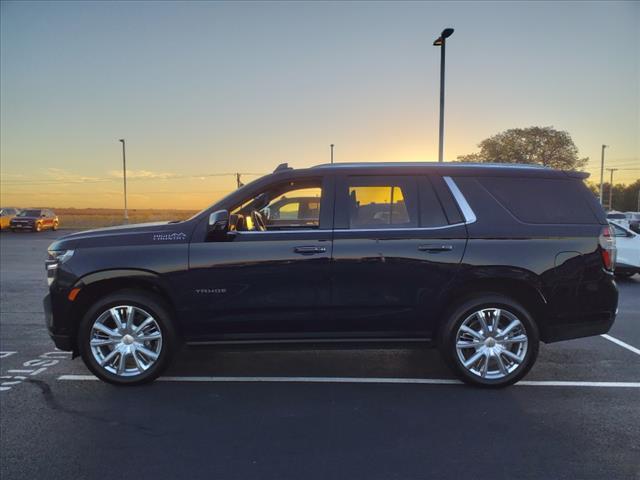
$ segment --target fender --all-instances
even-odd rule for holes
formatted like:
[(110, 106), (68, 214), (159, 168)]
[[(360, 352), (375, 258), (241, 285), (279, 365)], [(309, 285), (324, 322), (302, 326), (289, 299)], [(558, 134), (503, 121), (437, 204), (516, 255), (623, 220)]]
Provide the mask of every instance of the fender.
[(441, 304), (446, 306), (466, 295), (474, 292), (489, 291), (494, 291), (511, 295), (523, 301), (520, 297), (524, 295), (528, 303), (532, 303), (543, 310), (547, 309), (549, 305), (548, 296), (545, 292), (543, 278), (528, 270), (519, 268), (500, 266), (489, 266), (475, 267), (466, 265), (457, 275), (447, 289)]
[(113, 280), (121, 278), (143, 278), (159, 284), (159, 286), (164, 287), (163, 282), (159, 274), (151, 271), (140, 269), (114, 269), (90, 273), (78, 279), (71, 288), (84, 288), (93, 284), (107, 280)]

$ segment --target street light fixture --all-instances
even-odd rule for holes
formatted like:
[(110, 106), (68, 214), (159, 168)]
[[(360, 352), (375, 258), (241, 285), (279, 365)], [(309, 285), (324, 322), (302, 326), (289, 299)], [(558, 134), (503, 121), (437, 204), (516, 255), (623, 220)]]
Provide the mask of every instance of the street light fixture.
[(125, 139), (118, 139), (122, 144), (123, 171), (124, 185), (124, 223), (127, 224), (128, 222), (127, 197), (127, 192), (126, 169), (126, 160), (125, 143)]
[(445, 55), (446, 39), (452, 35), (455, 30), (452, 28), (447, 28), (442, 31), (440, 36), (434, 41), (433, 45), (441, 48), (440, 77), (440, 108), (439, 131), (439, 162), (443, 162), (444, 122), (444, 108), (445, 86)]

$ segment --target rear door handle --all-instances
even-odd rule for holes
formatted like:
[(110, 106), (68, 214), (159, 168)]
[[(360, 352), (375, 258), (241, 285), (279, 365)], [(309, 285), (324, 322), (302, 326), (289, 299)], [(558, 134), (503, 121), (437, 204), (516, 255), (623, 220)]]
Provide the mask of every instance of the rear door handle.
[(437, 253), (442, 252), (449, 251), (453, 250), (453, 245), (443, 244), (426, 244), (418, 246), (418, 250), (429, 253)]
[(306, 255), (312, 255), (316, 254), (325, 253), (326, 251), (326, 247), (308, 246), (299, 246), (294, 248), (294, 252), (299, 254)]

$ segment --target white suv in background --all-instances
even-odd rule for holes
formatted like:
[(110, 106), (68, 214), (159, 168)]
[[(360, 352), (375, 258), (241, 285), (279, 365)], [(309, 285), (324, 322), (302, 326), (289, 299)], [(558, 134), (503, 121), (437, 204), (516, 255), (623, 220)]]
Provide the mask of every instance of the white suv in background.
[(617, 251), (617, 255), (615, 267), (615, 274), (618, 276), (630, 277), (637, 273), (640, 273), (640, 235), (614, 222), (609, 223), (613, 227), (616, 243)]

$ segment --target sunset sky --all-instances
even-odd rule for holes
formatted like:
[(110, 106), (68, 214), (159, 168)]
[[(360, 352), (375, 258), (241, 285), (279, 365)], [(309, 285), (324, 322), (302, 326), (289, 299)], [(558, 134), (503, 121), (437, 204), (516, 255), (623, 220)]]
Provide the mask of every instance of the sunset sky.
[[(591, 157), (587, 170), (599, 180), (600, 145), (608, 143), (607, 166), (620, 168), (614, 180), (628, 183), (640, 177), (640, 2), (375, 2), (257, 3), (191, 2), (1, 2), (1, 100), (0, 201), (3, 206), (122, 207), (121, 137), (127, 140), (130, 208), (202, 208), (235, 187), (235, 177), (216, 175), (238, 172), (257, 174), (270, 172), (282, 161), (299, 168), (329, 162), (329, 144), (336, 143), (336, 161), (401, 161), (438, 159), (439, 50), (431, 44), (445, 26), (456, 28), (447, 45), (446, 160), (475, 151), (480, 140), (511, 127), (550, 126), (570, 132), (582, 156)], [(244, 182), (256, 176), (243, 175)]]

